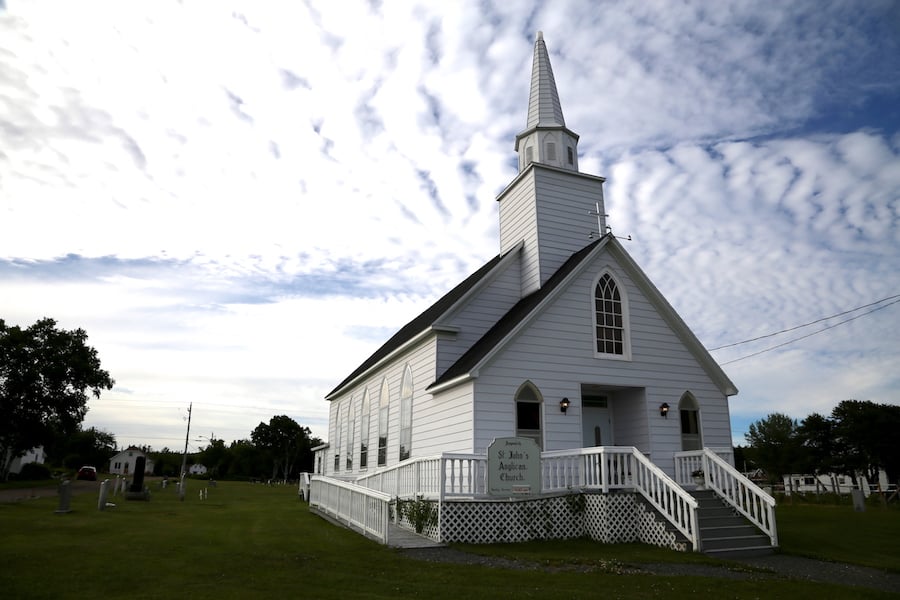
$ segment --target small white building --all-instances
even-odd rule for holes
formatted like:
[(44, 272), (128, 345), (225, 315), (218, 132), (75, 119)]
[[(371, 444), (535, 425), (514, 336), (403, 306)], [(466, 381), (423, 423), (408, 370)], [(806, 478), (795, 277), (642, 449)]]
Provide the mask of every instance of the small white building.
[[(840, 495), (850, 495), (855, 486), (850, 476), (842, 474), (826, 473), (828, 474), (792, 474), (783, 476), (784, 493), (788, 495), (792, 493), (805, 494), (834, 493)], [(866, 497), (879, 490), (883, 492), (891, 492), (895, 491), (889, 482), (886, 472), (880, 469), (879, 473), (878, 482), (869, 482), (867, 478), (861, 474), (857, 474), (858, 489), (862, 490)]]
[(46, 460), (46, 455), (43, 446), (40, 446), (35, 448), (30, 449), (20, 456), (11, 459), (8, 471), (11, 474), (19, 474), (23, 466), (30, 463), (44, 463)]
[(202, 464), (196, 463), (189, 466), (188, 471), (189, 475), (206, 475), (208, 471), (207, 467)]
[(130, 475), (134, 473), (136, 462), (138, 457), (145, 457), (145, 466), (144, 470), (145, 474), (152, 474), (154, 464), (147, 454), (137, 447), (131, 446), (124, 450), (119, 452), (110, 459), (109, 464), (109, 473), (113, 474)]

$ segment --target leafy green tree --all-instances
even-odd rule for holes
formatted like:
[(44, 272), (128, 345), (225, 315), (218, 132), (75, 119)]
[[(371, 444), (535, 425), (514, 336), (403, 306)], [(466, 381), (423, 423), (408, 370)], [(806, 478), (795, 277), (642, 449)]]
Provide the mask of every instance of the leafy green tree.
[(68, 330), (58, 329), (53, 319), (43, 318), (30, 327), (9, 326), (0, 318), (0, 479), (6, 479), (9, 460), (31, 448), (51, 443), (55, 436), (72, 434), (76, 432), (87, 411), (88, 392), (99, 399), (102, 390), (110, 390), (115, 382), (102, 367), (96, 350), (86, 344), (87, 335), (83, 329)]
[(224, 473), (223, 468), (227, 463), (228, 448), (225, 445), (224, 440), (211, 438), (208, 445), (199, 453), (198, 460), (200, 463), (207, 467), (209, 476), (212, 477), (218, 477), (220, 473)]
[(117, 443), (114, 434), (92, 427), (87, 429), (80, 429), (70, 436), (59, 438), (53, 442), (51, 446), (45, 448), (52, 463), (64, 466), (69, 469), (76, 469), (84, 465), (96, 466), (100, 471), (105, 471), (108, 467), (108, 461), (116, 452)]
[(254, 444), (268, 453), (272, 463), (272, 478), (276, 479), (280, 470), (285, 480), (293, 474), (298, 461), (306, 462), (306, 458), (311, 457), (310, 428), (302, 426), (286, 415), (271, 417), (269, 424), (261, 423), (251, 432), (251, 438)]
[(900, 431), (900, 407), (894, 405), (878, 404), (870, 401), (844, 400), (833, 409), (831, 419), (834, 424), (834, 438), (839, 447), (843, 462), (838, 471), (853, 477), (854, 484), (858, 484), (856, 474), (862, 472), (870, 483), (875, 484), (878, 480), (879, 469), (884, 469), (890, 482), (896, 483), (900, 472), (900, 453), (897, 449), (897, 436)]
[(753, 462), (760, 468), (764, 470), (770, 481), (774, 483), (783, 480), (783, 476), (791, 473), (799, 466), (802, 452), (802, 448), (797, 435), (798, 423), (786, 415), (778, 413), (772, 413), (763, 419), (751, 424), (745, 436), (749, 446), (747, 453)]
[(249, 440), (238, 440), (232, 442), (229, 447), (226, 473), (228, 477), (235, 478), (241, 477), (254, 478), (263, 478), (268, 465), (269, 459), (266, 453)]
[(161, 451), (150, 453), (152, 459), (154, 464), (153, 469), (153, 474), (157, 476), (177, 477), (180, 475), (183, 456), (182, 453), (173, 451), (165, 446)]

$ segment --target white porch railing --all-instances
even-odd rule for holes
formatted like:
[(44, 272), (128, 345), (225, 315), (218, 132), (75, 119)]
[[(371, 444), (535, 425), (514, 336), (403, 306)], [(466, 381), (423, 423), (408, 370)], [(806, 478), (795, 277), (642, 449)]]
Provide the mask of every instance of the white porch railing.
[[(542, 452), (542, 493), (548, 493), (581, 490), (597, 490), (605, 493), (615, 489), (632, 489), (639, 493), (692, 543), (694, 549), (699, 549), (699, 533), (697, 525), (697, 502), (693, 497), (634, 447), (596, 447), (590, 448)], [(448, 498), (485, 497), (487, 488), (487, 455), (457, 454), (444, 455), (413, 459), (392, 467), (361, 476), (355, 480), (356, 484), (396, 497), (408, 498), (420, 495), (427, 499), (443, 501)]]
[(697, 451), (683, 452), (675, 454), (676, 479), (680, 485), (692, 482), (692, 472), (703, 471), (704, 486), (714, 491), (761, 530), (770, 537), (772, 546), (777, 546), (777, 528), (775, 518), (775, 500), (736, 469), (720, 456), (721, 452), (716, 449), (706, 449)]
[(699, 549), (699, 533), (697, 517), (697, 501), (635, 447), (595, 447), (591, 448), (546, 452), (542, 453), (543, 491), (550, 492), (577, 489), (594, 489), (606, 493), (613, 489), (632, 489), (640, 494), (690, 541), (695, 551)]
[(365, 534), (374, 538), (384, 544), (388, 544), (389, 507), (391, 500), (391, 495), (354, 484), (322, 476), (312, 476), (310, 483), (310, 506), (336, 519), (360, 530)]

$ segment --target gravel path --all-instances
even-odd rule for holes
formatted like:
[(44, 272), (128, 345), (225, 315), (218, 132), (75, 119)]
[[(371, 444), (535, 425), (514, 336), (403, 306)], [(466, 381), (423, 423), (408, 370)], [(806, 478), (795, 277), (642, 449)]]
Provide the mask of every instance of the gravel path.
[(448, 547), (436, 547), (401, 550), (402, 554), (417, 560), (462, 564), (469, 564), (517, 570), (604, 572), (616, 574), (645, 574), (669, 576), (694, 576), (759, 581), (770, 581), (782, 579), (795, 579), (862, 587), (884, 591), (900, 593), (900, 575), (869, 568), (839, 563), (834, 563), (780, 554), (729, 561), (722, 566), (699, 564), (667, 563), (643, 563), (627, 564), (616, 561), (606, 561), (592, 565), (550, 566), (532, 562), (472, 554)]

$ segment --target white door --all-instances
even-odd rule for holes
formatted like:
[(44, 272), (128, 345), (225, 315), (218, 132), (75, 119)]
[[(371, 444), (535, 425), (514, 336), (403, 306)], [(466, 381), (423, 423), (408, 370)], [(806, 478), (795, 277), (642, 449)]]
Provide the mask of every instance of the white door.
[(584, 394), (582, 398), (582, 413), (583, 447), (606, 446), (615, 445), (612, 436), (612, 427), (608, 405), (608, 396), (590, 395)]

